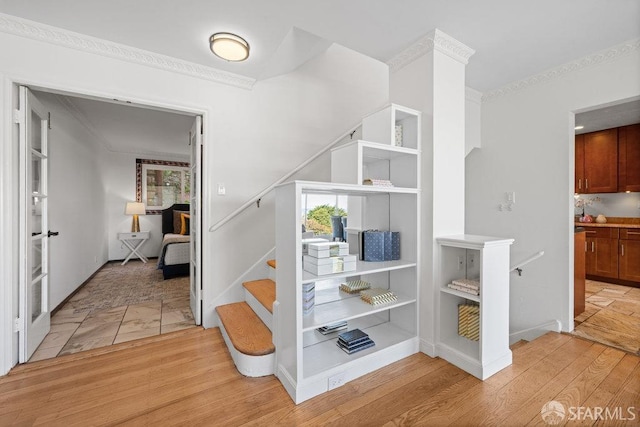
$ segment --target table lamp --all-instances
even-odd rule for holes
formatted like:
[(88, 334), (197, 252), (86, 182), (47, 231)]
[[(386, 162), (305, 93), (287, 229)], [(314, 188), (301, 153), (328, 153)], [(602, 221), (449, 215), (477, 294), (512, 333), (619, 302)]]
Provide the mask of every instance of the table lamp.
[(125, 213), (127, 215), (133, 215), (132, 225), (131, 232), (140, 232), (139, 219), (138, 215), (145, 215), (146, 212), (144, 203), (140, 202), (126, 202)]

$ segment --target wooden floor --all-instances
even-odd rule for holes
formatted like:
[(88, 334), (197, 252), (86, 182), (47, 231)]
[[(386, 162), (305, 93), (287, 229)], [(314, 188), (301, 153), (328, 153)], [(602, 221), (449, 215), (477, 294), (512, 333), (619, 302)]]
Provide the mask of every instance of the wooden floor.
[[(640, 358), (625, 352), (564, 334), (550, 333), (530, 343), (514, 346), (514, 364), (483, 382), (442, 360), (418, 353), (295, 407), (276, 377), (246, 378), (237, 373), (218, 329), (192, 329), (19, 366), (0, 380), (0, 425), (93, 426), (107, 425), (154, 426), (177, 425), (200, 425), (215, 426), (238, 425), (270, 426), (329, 425), (341, 426), (446, 425), (545, 425), (540, 412), (547, 401), (555, 400), (567, 407), (608, 408), (612, 414), (616, 408), (623, 408), (622, 417), (631, 418), (626, 409), (633, 407), (635, 420), (608, 420), (597, 425), (639, 425), (640, 393)], [(570, 425), (593, 425), (595, 420), (587, 419)]]

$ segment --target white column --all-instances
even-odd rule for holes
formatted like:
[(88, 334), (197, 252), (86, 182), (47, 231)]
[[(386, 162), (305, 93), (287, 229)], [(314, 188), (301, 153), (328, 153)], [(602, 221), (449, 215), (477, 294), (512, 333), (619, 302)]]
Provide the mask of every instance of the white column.
[(435, 236), (464, 234), (465, 190), (465, 68), (469, 58), (475, 51), (440, 31), (435, 29), (389, 62), (391, 70), (390, 83), (391, 101), (422, 111), (422, 171), (421, 175), (422, 203), (421, 241), (420, 326), (421, 350), (430, 355), (435, 355), (435, 334), (436, 320), (435, 293), (439, 264)]

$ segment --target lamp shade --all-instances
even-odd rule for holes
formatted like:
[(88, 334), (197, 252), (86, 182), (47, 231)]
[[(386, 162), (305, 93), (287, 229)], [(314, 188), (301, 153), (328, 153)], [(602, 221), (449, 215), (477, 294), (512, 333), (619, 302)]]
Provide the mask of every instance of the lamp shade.
[(140, 202), (127, 202), (126, 205), (125, 210), (125, 214), (128, 215), (145, 215), (146, 212), (144, 203)]
[(210, 47), (212, 52), (219, 57), (231, 62), (237, 62), (246, 60), (248, 57), (250, 48), (248, 43), (240, 36), (230, 33), (215, 33), (210, 38)]

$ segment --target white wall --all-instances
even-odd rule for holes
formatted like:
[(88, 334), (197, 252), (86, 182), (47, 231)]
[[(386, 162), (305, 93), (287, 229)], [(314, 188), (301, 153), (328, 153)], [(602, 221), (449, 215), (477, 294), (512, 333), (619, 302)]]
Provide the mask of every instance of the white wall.
[[(9, 34), (0, 33), (0, 72), (5, 77), (4, 88), (15, 82), (171, 108), (204, 115), (203, 194), (203, 229), (207, 230), (212, 225), (344, 132), (358, 124), (363, 116), (380, 108), (388, 102), (388, 69), (386, 65), (340, 46), (333, 45), (325, 52), (289, 74), (258, 82), (252, 90), (245, 90), (198, 78)], [(203, 232), (203, 269), (204, 325), (208, 327), (215, 324), (213, 301), (255, 261), (274, 246), (274, 221), (254, 212), (248, 212), (216, 233)], [(3, 126), (13, 132), (10, 115), (5, 108), (13, 102), (5, 88)], [(14, 311), (1, 317), (4, 333), (11, 336), (12, 318), (18, 314)], [(227, 196), (212, 196), (216, 182), (226, 183)], [(17, 284), (8, 280), (0, 285), (14, 287), (12, 301), (17, 301)], [(8, 250), (17, 250), (17, 235), (7, 245)], [(12, 193), (2, 193), (10, 204), (17, 195)], [(5, 218), (17, 225), (16, 213)], [(2, 177), (17, 182), (17, 171), (12, 177)], [(10, 138), (4, 138), (4, 144), (12, 143)]]
[[(136, 158), (145, 158), (149, 157), (134, 154), (109, 152), (105, 151), (101, 158), (102, 168), (102, 177), (104, 184), (106, 216), (105, 224), (108, 244), (108, 260), (122, 260), (130, 253), (129, 249), (116, 237), (119, 232), (131, 232), (132, 217), (124, 214), (125, 205), (127, 201), (135, 201), (136, 195)], [(141, 250), (146, 257), (159, 257), (162, 241), (162, 228), (161, 215), (144, 215), (139, 217), (141, 231), (150, 231), (150, 237)], [(189, 161), (188, 152), (184, 158), (179, 159), (175, 157), (153, 156), (153, 160)]]
[(50, 238), (50, 296), (49, 309), (55, 308), (79, 286), (107, 261), (107, 245), (105, 227), (105, 212), (104, 189), (101, 178), (100, 147), (95, 144), (93, 138), (59, 102), (55, 96), (46, 93), (36, 92), (37, 97), (51, 113), (52, 128), (49, 132), (49, 228), (61, 234)]
[[(574, 126), (573, 111), (634, 96), (640, 95), (640, 51), (630, 48), (626, 53), (609, 60), (602, 60), (612, 55), (600, 55), (569, 67), (550, 78), (538, 78), (538, 83), (508, 91), (482, 104), (482, 149), (471, 152), (466, 159), (466, 229), (467, 233), (512, 237), (516, 238), (511, 253), (512, 264), (525, 259), (537, 251), (544, 250), (545, 256), (524, 267), (522, 277), (511, 274), (510, 328), (512, 332), (535, 326), (554, 319), (561, 320), (563, 330), (570, 330), (573, 325), (572, 314), (573, 252)], [(516, 191), (516, 202), (511, 212), (498, 210), (499, 204), (505, 202), (506, 191)]]

